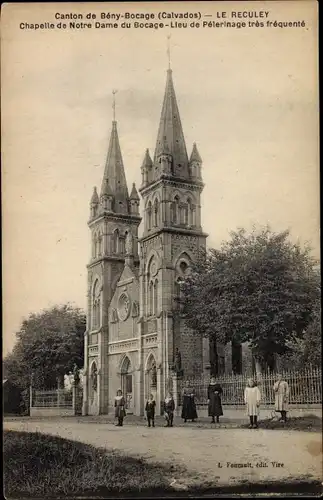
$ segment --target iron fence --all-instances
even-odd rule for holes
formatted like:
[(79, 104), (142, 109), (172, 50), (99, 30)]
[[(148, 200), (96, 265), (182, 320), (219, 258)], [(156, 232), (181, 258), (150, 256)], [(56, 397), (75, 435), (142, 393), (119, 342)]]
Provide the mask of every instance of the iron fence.
[[(298, 405), (307, 404), (322, 404), (322, 375), (321, 368), (309, 367), (299, 372), (289, 371), (281, 371), (282, 376), (289, 386), (289, 403)], [(216, 377), (216, 381), (220, 384), (223, 390), (222, 401), (222, 405), (244, 405), (244, 390), (247, 384), (247, 379), (256, 377), (249, 374), (237, 375), (223, 375)], [(180, 394), (186, 383), (187, 382), (194, 389), (196, 404), (203, 405), (207, 405), (207, 393), (210, 380), (209, 376), (204, 376), (200, 377), (184, 377), (179, 381), (178, 386)], [(262, 398), (261, 405), (273, 405), (275, 400), (275, 395), (273, 390), (273, 386), (277, 379), (277, 374), (267, 372), (258, 377), (256, 381), (261, 393)], [(181, 398), (179, 394), (179, 401), (181, 405)]]
[(54, 390), (32, 390), (32, 396), (31, 407), (43, 407), (50, 408), (54, 407), (65, 408), (73, 408), (73, 396), (72, 391), (67, 390), (63, 389), (58, 389)]

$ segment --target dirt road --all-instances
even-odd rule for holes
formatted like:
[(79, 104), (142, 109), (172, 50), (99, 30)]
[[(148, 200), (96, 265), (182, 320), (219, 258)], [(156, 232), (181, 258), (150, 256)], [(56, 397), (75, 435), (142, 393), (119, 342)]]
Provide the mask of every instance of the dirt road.
[(181, 427), (165, 428), (161, 427), (151, 428), (132, 426), (116, 427), (110, 424), (82, 423), (72, 419), (36, 421), (32, 420), (4, 422), (4, 429), (33, 432), (37, 431), (79, 441), (99, 447), (113, 448), (134, 456), (140, 455), (151, 461), (178, 463), (185, 466), (190, 472), (192, 483), (210, 481), (218, 485), (224, 485), (265, 481), (322, 480), (322, 439), (319, 433), (278, 430), (280, 431), (239, 429), (198, 429)]

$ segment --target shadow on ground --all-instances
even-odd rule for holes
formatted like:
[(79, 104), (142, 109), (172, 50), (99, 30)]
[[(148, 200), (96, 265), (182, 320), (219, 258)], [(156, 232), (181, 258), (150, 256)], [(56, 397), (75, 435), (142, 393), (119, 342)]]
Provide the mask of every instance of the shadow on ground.
[[(140, 491), (136, 490), (124, 491), (121, 493), (104, 488), (97, 490), (95, 494), (90, 491), (85, 492), (81, 495), (77, 496), (69, 495), (51, 497), (46, 495), (46, 500), (57, 500), (61, 498), (67, 498), (71, 500), (82, 499), (93, 499), (116, 498), (124, 499), (133, 498), (139, 499), (148, 498), (207, 498), (222, 497), (229, 498), (234, 495), (248, 497), (252, 495), (259, 496), (265, 496), (269, 495), (280, 496), (289, 496), (293, 495), (311, 497), (317, 497), (322, 495), (322, 485), (319, 481), (313, 482), (303, 481), (296, 481), (292, 483), (279, 482), (263, 484), (249, 483), (230, 486), (225, 486), (202, 489), (200, 488), (193, 488), (183, 491), (175, 491), (171, 488), (167, 489), (145, 489)], [(15, 495), (13, 491), (11, 498), (18, 498), (22, 500), (26, 499), (30, 500), (31, 497), (27, 496)]]

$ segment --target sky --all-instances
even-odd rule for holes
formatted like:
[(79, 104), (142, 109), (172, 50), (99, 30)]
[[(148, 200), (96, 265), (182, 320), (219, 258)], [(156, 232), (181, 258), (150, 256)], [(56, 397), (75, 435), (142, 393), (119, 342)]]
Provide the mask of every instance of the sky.
[(171, 34), (171, 62), (174, 82), (188, 153), (196, 141), (203, 163), (202, 223), (210, 247), (218, 247), (233, 229), (269, 224), (275, 232), (290, 228), (292, 239), (301, 243), (310, 242), (315, 256), (319, 256), (318, 88), (316, 2), (259, 2), (255, 4), (218, 2), (211, 3), (185, 4), (109, 4), (110, 12), (133, 11), (157, 12), (163, 10), (178, 12), (195, 12), (210, 13), (215, 17), (217, 11), (268, 11), (270, 20), (306, 20), (306, 28), (200, 29), (161, 29), (21, 30), (18, 23), (53, 22), (55, 12), (106, 12), (108, 4), (20, 4), (5, 6), (2, 13), (2, 166), (3, 260), (3, 350), (5, 355), (14, 345), (15, 333), (28, 315), (56, 304), (71, 303), (82, 308), (86, 307), (87, 265), (90, 256), (89, 203), (95, 185), (100, 188), (111, 129), (112, 113), (112, 90), (116, 88), (116, 118), (128, 185), (141, 183), (140, 167), (147, 147), (153, 156), (166, 80), (167, 60), (167, 34)]

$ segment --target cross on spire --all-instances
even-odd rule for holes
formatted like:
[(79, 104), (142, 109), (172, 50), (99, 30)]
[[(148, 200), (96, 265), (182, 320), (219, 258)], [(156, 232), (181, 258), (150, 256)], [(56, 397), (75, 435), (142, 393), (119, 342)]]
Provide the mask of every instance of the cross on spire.
[(171, 62), (170, 45), (170, 39), (171, 37), (170, 33), (167, 37), (167, 48), (168, 64), (168, 69), (171, 69)]
[(113, 96), (113, 101), (112, 105), (113, 111), (113, 121), (115, 121), (115, 107), (116, 109), (115, 95), (117, 92), (118, 91), (114, 89), (112, 92)]

